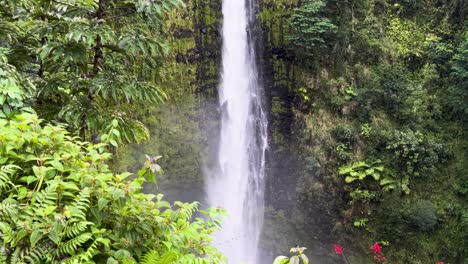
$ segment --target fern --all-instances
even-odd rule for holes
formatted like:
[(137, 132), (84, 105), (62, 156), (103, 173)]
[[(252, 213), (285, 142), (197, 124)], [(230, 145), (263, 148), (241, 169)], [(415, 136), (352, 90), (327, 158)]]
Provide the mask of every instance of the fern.
[(13, 264), (20, 264), (26, 263), (27, 260), (30, 263), (43, 263), (42, 260), (48, 257), (50, 257), (50, 250), (51, 252), (50, 246), (46, 245), (42, 245), (42, 246), (23, 248), (18, 247), (12, 255), (11, 262)]
[(43, 263), (42, 259), (43, 260), (50, 256), (51, 247), (45, 244), (45, 245), (38, 246), (33, 248), (29, 248), (24, 250), (23, 260), (27, 260), (30, 263)]
[(79, 257), (82, 262), (85, 262), (92, 259), (94, 255), (98, 252), (97, 248), (101, 243), (100, 239), (98, 239), (94, 241), (93, 242), (84, 253), (82, 253)]
[(4, 222), (0, 222), (0, 231), (1, 237), (3, 240), (3, 242), (7, 244), (13, 241), (15, 236), (15, 232), (14, 231), (9, 224), (8, 224)]
[(180, 257), (174, 252), (168, 252), (160, 256), (157, 252), (153, 250), (144, 255), (143, 260), (140, 264), (169, 264), (176, 263), (177, 261)]
[(76, 198), (73, 204), (69, 207), (70, 213), (72, 217), (70, 222), (82, 221), (86, 221), (86, 212), (89, 208), (89, 204), (90, 192), (88, 188), (84, 188)]
[(3, 201), (4, 202), (0, 203), (0, 220), (3, 219), (7, 218), (5, 217), (11, 218), (17, 215), (18, 210), (18, 205), (16, 204), (10, 203)]
[[(134, 263), (134, 259), (140, 259), (147, 249), (158, 249), (159, 254), (154, 251), (145, 257), (146, 263), (220, 263), (219, 258), (220, 253), (213, 247), (200, 243), (209, 239), (209, 234), (214, 230), (203, 220), (196, 220), (192, 224), (191, 220), (198, 207), (198, 203), (189, 203), (175, 202), (175, 210), (159, 195), (156, 202), (153, 195), (141, 194), (142, 177), (131, 179), (128, 174), (116, 175), (110, 172), (106, 162), (110, 154), (102, 153), (101, 146), (96, 146), (68, 136), (62, 127), (49, 126), (41, 127), (36, 115), (30, 114), (8, 121), (8, 126), (3, 125), (0, 116), (0, 137), (6, 134), (10, 136), (7, 141), (0, 139), (7, 148), (25, 139), (38, 138), (38, 143), (30, 144), (26, 147), (14, 147), (7, 153), (0, 151), (0, 161), (6, 160), (17, 163), (1, 169), (3, 188), (0, 193), (0, 263), (59, 263), (76, 264), (93, 263), (94, 259), (113, 259), (122, 263)], [(42, 183), (31, 184), (33, 170)], [(197, 258), (192, 252), (202, 252), (204, 257)], [(214, 214), (208, 214), (209, 222), (215, 218)], [(53, 166), (45, 167), (39, 163)], [(15, 164), (21, 164), (22, 170)]]
[[(0, 242), (0, 263), (7, 263), (8, 256), (6, 251), (6, 247), (4, 246), (2, 242)], [(0, 231), (0, 233), (0, 238), (2, 235)]]
[(58, 250), (59, 253), (72, 255), (75, 254), (76, 250), (82, 246), (85, 243), (92, 238), (92, 234), (90, 233), (84, 233), (74, 238), (69, 240), (63, 244), (59, 245)]
[(92, 222), (88, 222), (84, 221), (86, 222), (71, 223), (70, 225), (64, 227), (63, 233), (66, 238), (72, 238), (77, 236), (87, 230), (89, 226), (93, 225), (93, 223)]
[(21, 169), (21, 168), (15, 165), (10, 164), (8, 165), (7, 165), (0, 167), (0, 191), (7, 190), (7, 187), (10, 186), (14, 186), (14, 184), (11, 178), (15, 174), (17, 170)]
[(194, 211), (195, 213), (198, 209), (199, 203), (197, 202), (189, 203), (185, 203), (177, 202), (174, 204), (180, 207), (178, 211), (183, 216), (186, 221), (188, 221), (192, 218)]
[(144, 255), (140, 264), (150, 264), (154, 263), (159, 260), (160, 256), (158, 252), (154, 250), (151, 250)]

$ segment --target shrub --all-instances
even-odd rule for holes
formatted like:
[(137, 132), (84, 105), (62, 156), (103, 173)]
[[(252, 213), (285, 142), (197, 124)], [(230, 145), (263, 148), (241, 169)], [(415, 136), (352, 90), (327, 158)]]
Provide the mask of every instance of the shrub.
[(429, 139), (419, 131), (414, 131), (410, 129), (407, 129), (402, 131), (394, 131), (388, 140), (387, 149), (393, 152), (396, 161), (403, 174), (409, 175), (420, 176), (422, 173), (433, 169), (442, 162), (446, 162), (448, 157), (448, 153), (445, 147), (441, 144)]
[[(156, 167), (150, 162), (134, 178), (130, 173), (112, 174), (105, 162), (112, 156), (104, 151), (104, 145), (93, 145), (79, 140), (69, 135), (61, 126), (43, 125), (35, 114), (22, 114), (9, 120), (0, 119), (0, 259), (7, 263), (38, 262), (43, 263), (134, 263), (141, 260), (143, 255), (155, 249), (162, 256), (172, 255), (184, 263), (220, 263), (223, 257), (215, 248), (209, 245), (211, 239), (210, 235), (219, 225), (219, 213), (213, 209), (207, 212), (197, 210), (198, 203), (186, 203), (176, 202), (174, 206), (162, 200), (163, 195), (145, 194), (141, 192), (142, 185), (151, 173), (150, 169)], [(197, 211), (208, 215), (207, 220), (199, 218), (193, 220), (192, 216)]]
[(436, 209), (430, 201), (426, 200), (418, 200), (410, 209), (408, 213), (408, 217), (411, 224), (417, 227), (422, 231), (427, 231), (433, 229), (436, 224), (438, 219), (436, 213)]
[(353, 130), (351, 126), (346, 124), (339, 124), (335, 129), (334, 134), (337, 141), (341, 143), (345, 144), (349, 146), (350, 145), (354, 142), (354, 134)]
[(292, 44), (306, 51), (309, 51), (314, 48), (324, 45), (326, 36), (336, 30), (336, 26), (331, 23), (329, 19), (322, 16), (321, 14), (325, 6), (324, 2), (320, 0), (306, 0), (301, 7), (297, 8), (288, 22), (292, 32), (286, 38), (292, 42)]

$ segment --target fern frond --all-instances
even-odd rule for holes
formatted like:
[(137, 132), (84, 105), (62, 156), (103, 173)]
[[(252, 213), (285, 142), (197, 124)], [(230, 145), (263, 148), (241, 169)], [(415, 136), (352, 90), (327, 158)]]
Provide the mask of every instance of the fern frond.
[(50, 247), (46, 245), (42, 245), (40, 246), (24, 248), (17, 247), (14, 253), (13, 252), (11, 263), (15, 264), (34, 263), (43, 263), (43, 261), (42, 260), (48, 257), (50, 252)]
[(98, 238), (97, 240), (93, 241), (93, 242), (84, 253), (80, 255), (80, 260), (84, 262), (88, 260), (91, 260), (98, 251), (97, 248), (101, 242), (100, 242)]
[(85, 231), (88, 227), (89, 226), (94, 224), (91, 222), (78, 222), (76, 223), (72, 223), (64, 228), (63, 233), (66, 238), (72, 238), (77, 236)]
[(159, 256), (160, 257), (158, 252), (154, 250), (151, 250), (144, 255), (140, 264), (150, 264), (155, 263), (159, 260)]
[[(7, 254), (6, 247), (2, 244), (4, 243), (0, 242), (0, 263), (7, 263), (8, 256)], [(1, 232), (0, 235), (1, 237)]]
[(56, 186), (49, 186), (43, 190), (39, 192), (35, 192), (28, 208), (23, 212), (31, 217), (35, 218), (43, 215), (45, 211), (48, 211), (48, 208), (55, 207), (57, 203), (58, 198), (58, 194), (56, 191)]
[(45, 245), (40, 245), (42, 246), (37, 246), (33, 248), (29, 248), (25, 250), (24, 249), (25, 254), (23, 258), (23, 259), (28, 261), (30, 263), (43, 263), (42, 259), (43, 260), (45, 259), (49, 256), (51, 249), (50, 251), (50, 247)]
[(18, 210), (18, 205), (13, 203), (9, 203), (4, 201), (1, 203), (0, 204), (0, 219), (5, 219), (5, 217), (12, 218), (12, 217), (17, 215)]
[(7, 186), (9, 185), (14, 186), (14, 184), (12, 178), (16, 173), (16, 171), (22, 169), (18, 166), (10, 164), (8, 164), (0, 167), (0, 191), (7, 190)]
[(183, 216), (186, 221), (188, 221), (192, 218), (194, 211), (195, 213), (198, 209), (199, 203), (197, 202), (189, 203), (185, 204), (179, 203), (176, 202), (176, 205), (180, 206), (179, 211), (179, 213)]
[(56, 191), (56, 186), (51, 185), (39, 192), (34, 193), (34, 197), (37, 203), (39, 203), (41, 207), (45, 207), (55, 205), (58, 198), (58, 194)]
[(4, 222), (0, 222), (0, 233), (2, 240), (3, 238), (3, 243), (5, 243), (7, 244), (13, 241), (15, 237), (15, 233), (9, 224), (8, 224)]
[(141, 263), (139, 264), (171, 264), (176, 263), (179, 258), (179, 255), (174, 252), (168, 252), (160, 256), (158, 252), (157, 252), (153, 250), (144, 255)]
[(91, 233), (84, 233), (72, 239), (67, 241), (63, 244), (59, 245), (58, 250), (59, 253), (73, 255), (79, 247), (80, 247), (90, 239), (91, 239), (92, 235)]
[(72, 217), (70, 220), (70, 222), (86, 221), (86, 213), (89, 207), (90, 201), (89, 202), (90, 195), (90, 191), (88, 188), (84, 188), (79, 194), (76, 198), (74, 202), (69, 208)]

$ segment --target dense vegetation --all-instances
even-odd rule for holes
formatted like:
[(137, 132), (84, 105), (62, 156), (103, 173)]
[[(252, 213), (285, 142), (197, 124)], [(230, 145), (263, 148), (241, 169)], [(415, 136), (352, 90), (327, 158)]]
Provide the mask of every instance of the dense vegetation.
[[(106, 163), (111, 154), (103, 152), (104, 144), (94, 145), (82, 142), (70, 136), (62, 126), (42, 125), (35, 114), (20, 114), (10, 120), (0, 119), (0, 159), (1, 163), (0, 180), (0, 237), (0, 263), (176, 263), (220, 263), (223, 258), (220, 252), (210, 245), (210, 235), (219, 225), (219, 213), (214, 209), (208, 212), (197, 210), (198, 203), (186, 203), (176, 202), (174, 206), (162, 200), (163, 194), (153, 195), (141, 193), (142, 186), (151, 173), (152, 161), (133, 178), (130, 173), (114, 174), (110, 172)], [(192, 219), (194, 212), (202, 212), (209, 217), (205, 220), (201, 218)]]
[[(158, 254), (181, 261), (206, 257), (205, 261), (220, 261), (220, 253), (206, 244), (219, 219), (215, 212), (208, 213), (213, 219), (192, 221), (191, 215), (196, 205), (179, 203), (171, 207), (158, 197), (141, 193), (141, 186), (157, 167), (152, 158), (145, 162), (144, 154), (165, 156), (160, 162), (166, 173), (164, 180), (176, 184), (202, 182), (203, 154), (209, 163), (211, 153), (204, 149), (216, 126), (216, 88), (220, 64), (220, 1), (194, 0), (180, 1), (100, 0), (9, 0), (0, 2), (0, 209), (0, 262), (40, 258), (52, 262), (62, 260), (77, 263), (111, 261), (143, 261)], [(464, 0), (304, 0), (263, 0), (256, 3), (257, 22), (252, 30), (257, 34), (258, 57), (270, 110), (270, 149), (267, 218), (262, 246), (277, 253), (297, 244), (306, 246), (311, 263), (341, 263), (343, 257), (333, 252), (333, 244), (343, 245), (350, 264), (374, 262), (368, 246), (379, 241), (389, 263), (468, 263), (468, 172), (466, 131), (468, 124), (468, 41), (465, 14), (467, 7)], [(295, 261), (301, 259), (303, 248), (296, 248), (297, 258), (283, 258), (277, 261)], [(116, 173), (131, 170), (135, 175)], [(112, 161), (108, 151), (117, 154)]]
[[(272, 215), (283, 225), (288, 222), (294, 228), (283, 228), (285, 233), (297, 233), (301, 240), (309, 238), (309, 245), (329, 259), (331, 244), (339, 243), (348, 248), (350, 263), (366, 263), (370, 242), (379, 241), (383, 246), (390, 263), (435, 263), (440, 260), (450, 263), (468, 263), (467, 186), (468, 182), (466, 122), (468, 64), (466, 63), (468, 36), (465, 32), (465, 18), (466, 6), (463, 1), (370, 1), (366, 0), (332, 1), (308, 0), (298, 4), (293, 1), (269, 1), (261, 14), (262, 24), (268, 26), (268, 49), (274, 50), (271, 73), (275, 75), (271, 83), (278, 91), (272, 96), (272, 115), (289, 119), (272, 127), (279, 136), (273, 137), (280, 160), (292, 153), (296, 160), (289, 171), (297, 181), (291, 187), (298, 191), (299, 205), (275, 206), (280, 200), (273, 203)], [(294, 152), (279, 148), (286, 144), (294, 144), (300, 149)], [(288, 14), (278, 10), (287, 6)], [(278, 237), (273, 233), (267, 236)]]

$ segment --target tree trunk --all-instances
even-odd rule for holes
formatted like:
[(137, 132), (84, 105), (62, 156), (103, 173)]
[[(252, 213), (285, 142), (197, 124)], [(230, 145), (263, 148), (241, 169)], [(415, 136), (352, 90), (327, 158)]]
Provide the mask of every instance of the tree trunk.
[(465, 21), (463, 20), (465, 20), (464, 15), (465, 17), (465, 0), (460, 0), (459, 5), (459, 12), (460, 24), (461, 28), (464, 28)]
[[(103, 57), (102, 46), (102, 41), (100, 35), (96, 35), (96, 42), (93, 48), (94, 52), (93, 67), (91, 72), (88, 76), (93, 79), (99, 73), (102, 62)], [(98, 20), (98, 24), (104, 18), (105, 12), (106, 0), (99, 0), (98, 4), (98, 8), (94, 15), (94, 17)], [(80, 132), (80, 136), (84, 141), (86, 136), (86, 131), (88, 128), (87, 115), (85, 111), (81, 117)], [(89, 106), (93, 104), (94, 97), (91, 89), (89, 89), (87, 95)], [(92, 135), (96, 133), (91, 132), (91, 137), (93, 137)]]

